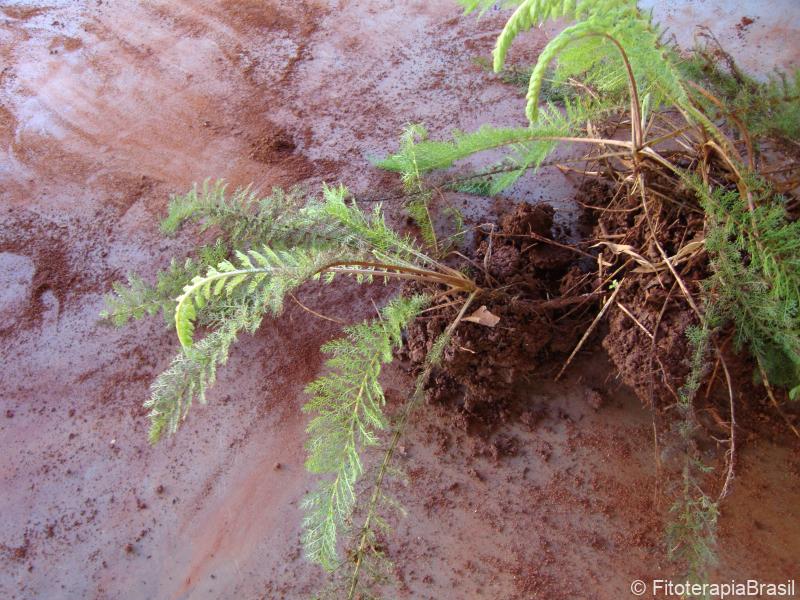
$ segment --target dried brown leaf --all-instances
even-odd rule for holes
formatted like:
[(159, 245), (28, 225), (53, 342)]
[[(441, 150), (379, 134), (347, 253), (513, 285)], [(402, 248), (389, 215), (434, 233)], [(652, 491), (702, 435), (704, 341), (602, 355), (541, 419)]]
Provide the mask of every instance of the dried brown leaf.
[(491, 328), (495, 327), (500, 320), (500, 317), (495, 315), (489, 311), (484, 304), (470, 315), (462, 320), (476, 323), (480, 325), (486, 326)]

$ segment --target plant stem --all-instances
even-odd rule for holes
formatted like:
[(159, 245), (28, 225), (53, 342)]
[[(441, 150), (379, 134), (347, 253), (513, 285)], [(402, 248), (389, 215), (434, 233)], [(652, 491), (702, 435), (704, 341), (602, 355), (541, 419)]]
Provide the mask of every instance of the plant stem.
[[(378, 262), (356, 261), (337, 261), (328, 264), (319, 269), (318, 273), (327, 272), (364, 274), (368, 275), (392, 277), (404, 279), (412, 279), (447, 285), (463, 291), (474, 291), (477, 287), (468, 277), (461, 275), (449, 275), (430, 270)], [(353, 269), (352, 266), (367, 267), (362, 269)], [(453, 274), (458, 272), (448, 268)]]

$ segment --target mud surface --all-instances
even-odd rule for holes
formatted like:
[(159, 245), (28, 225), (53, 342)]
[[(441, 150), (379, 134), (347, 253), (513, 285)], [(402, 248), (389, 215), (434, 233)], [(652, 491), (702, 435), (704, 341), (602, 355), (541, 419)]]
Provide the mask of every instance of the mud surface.
[[(194, 243), (190, 236), (166, 241), (156, 227), (170, 195), (208, 177), (224, 177), (234, 185), (254, 182), (258, 188), (339, 180), (365, 196), (380, 197), (396, 182), (366, 165), (366, 157), (389, 152), (403, 123), (423, 120), (436, 136), (455, 128), (469, 130), (486, 120), (501, 124), (523, 124), (522, 100), (471, 63), (469, 57), (488, 54), (503, 17), (463, 18), (448, 2), (270, 2), (238, 0), (76, 2), (56, 0), (43, 4), (13, 1), (0, 4), (0, 354), (5, 371), (0, 380), (0, 595), (4, 598), (302, 598), (315, 589), (323, 575), (300, 557), (300, 500), (312, 482), (303, 469), (302, 387), (321, 367), (318, 345), (338, 329), (291, 306), (279, 322), (240, 342), (206, 407), (196, 407), (179, 436), (154, 448), (147, 445), (144, 400), (150, 382), (176, 351), (175, 335), (156, 319), (116, 331), (98, 321), (104, 292), (128, 271), (153, 272)], [(390, 549), (401, 585), (391, 598), (624, 598), (631, 580), (668, 572), (660, 527), (664, 508), (656, 502), (650, 415), (608, 377), (609, 366), (597, 359), (581, 363), (567, 384), (540, 383), (520, 392), (519, 418), (479, 437), (457, 430), (434, 408), (417, 413), (402, 454), (412, 485), (396, 491), (410, 515), (397, 525)], [(792, 576), (800, 550), (795, 522), (786, 522), (786, 507), (797, 506), (800, 472), (795, 450), (759, 440), (744, 451), (734, 499), (723, 508), (720, 575), (780, 580)], [(310, 306), (352, 320), (368, 315), (385, 292), (341, 286), (321, 297), (310, 290), (302, 299)], [(524, 178), (512, 192), (517, 198), (553, 205), (556, 225), (570, 220), (573, 191), (558, 172), (548, 170), (535, 183)], [(400, 399), (409, 382), (397, 371), (386, 382)], [(527, 36), (530, 56), (543, 44), (545, 31)]]
[(763, 75), (776, 68), (785, 71), (792, 71), (800, 62), (800, 46), (788, 42), (800, 26), (800, 13), (794, 0), (772, 0), (767, 3), (760, 3), (749, 0), (728, 0), (724, 2), (710, 2), (706, 0), (673, 0), (669, 2), (661, 2), (657, 0), (643, 0), (638, 4), (645, 9), (652, 9), (656, 20), (666, 25), (669, 33), (684, 47), (692, 47), (697, 26), (708, 27), (723, 40), (725, 47), (745, 70)]

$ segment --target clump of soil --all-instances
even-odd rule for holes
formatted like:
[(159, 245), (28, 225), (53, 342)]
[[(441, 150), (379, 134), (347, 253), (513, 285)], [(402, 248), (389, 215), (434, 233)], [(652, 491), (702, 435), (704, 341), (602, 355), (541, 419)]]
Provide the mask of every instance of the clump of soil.
[[(697, 317), (686, 303), (672, 274), (665, 266), (659, 266), (657, 271), (629, 267), (623, 276), (615, 278), (624, 284), (607, 319), (607, 331), (601, 343), (609, 355), (623, 382), (633, 389), (643, 402), (661, 405), (677, 400), (679, 390), (690, 370), (691, 349), (686, 334), (688, 328), (697, 324)], [(590, 226), (593, 238), (612, 239), (619, 244), (645, 250), (643, 254), (657, 266), (661, 262), (646, 218), (640, 211), (640, 199), (635, 196), (623, 199), (609, 211), (609, 202), (612, 197), (611, 188), (604, 181), (591, 181), (580, 187), (581, 203), (586, 209), (582, 218), (584, 227)], [(658, 239), (668, 256), (673, 256), (679, 248), (703, 232), (703, 214), (681, 211), (681, 194), (688, 194), (687, 190), (673, 189), (674, 203), (655, 203), (654, 222), (669, 224), (658, 228)], [(698, 283), (709, 275), (705, 253), (698, 253), (680, 266), (681, 279), (689, 289), (697, 289)], [(627, 261), (631, 261), (630, 254), (605, 252), (605, 261), (612, 255), (615, 259), (597, 274), (599, 280), (607, 278)], [(659, 180), (654, 175), (652, 185), (659, 186)]]
[[(494, 328), (471, 322), (461, 322), (445, 352), (441, 367), (434, 371), (427, 384), (427, 401), (453, 404), (469, 415), (496, 414), (506, 405), (521, 381), (534, 375), (554, 377), (592, 324), (601, 297), (609, 298), (614, 284), (622, 286), (606, 316), (580, 347), (588, 351), (602, 344), (623, 382), (645, 403), (660, 407), (675, 402), (690, 370), (691, 348), (686, 333), (698, 320), (684, 299), (673, 275), (660, 260), (651, 232), (636, 196), (616, 200), (612, 211), (608, 208), (615, 194), (604, 180), (588, 180), (578, 188), (578, 203), (585, 208), (580, 220), (580, 229), (587, 241), (575, 245), (554, 230), (552, 206), (519, 204), (503, 215), (495, 226), (480, 231), (470, 257), (478, 285), (485, 290), (475, 301), (475, 308), (483, 306), (500, 320)], [(703, 231), (703, 214), (681, 210), (680, 190), (672, 190), (676, 202), (653, 203), (654, 221), (662, 224), (656, 233), (659, 242), (669, 257)], [(409, 327), (407, 357), (419, 369), (435, 340), (454, 318), (456, 307), (420, 317)], [(679, 264), (682, 281), (693, 290), (708, 276), (706, 256), (699, 252)], [(657, 270), (642, 268), (620, 247), (636, 248)], [(595, 243), (591, 240), (615, 240), (616, 248)], [(588, 399), (594, 408), (602, 406), (602, 398)], [(659, 186), (658, 174), (651, 175), (651, 186)]]
[[(502, 217), (493, 229), (480, 231), (472, 254), (477, 284), (488, 291), (476, 298), (475, 309), (483, 306), (500, 320), (494, 328), (468, 321), (460, 324), (445, 352), (441, 367), (434, 372), (427, 383), (428, 402), (453, 403), (469, 415), (496, 414), (508, 401), (521, 380), (553, 364), (553, 358), (561, 358), (573, 348), (587, 328), (595, 298), (586, 294), (591, 268), (580, 253), (565, 247), (553, 232), (553, 208), (547, 204), (531, 205), (522, 203)], [(455, 316), (455, 308), (419, 317), (410, 327), (405, 355), (418, 369), (433, 343)], [(571, 291), (567, 298), (560, 291), (566, 287)]]
[(270, 164), (279, 162), (291, 155), (296, 150), (296, 144), (292, 135), (284, 129), (276, 125), (270, 124), (251, 144), (249, 157), (254, 160), (266, 164)]
[(735, 26), (736, 31), (737, 35), (740, 39), (744, 39), (744, 35), (747, 29), (755, 22), (755, 18), (752, 18), (747, 16), (743, 16), (739, 22)]

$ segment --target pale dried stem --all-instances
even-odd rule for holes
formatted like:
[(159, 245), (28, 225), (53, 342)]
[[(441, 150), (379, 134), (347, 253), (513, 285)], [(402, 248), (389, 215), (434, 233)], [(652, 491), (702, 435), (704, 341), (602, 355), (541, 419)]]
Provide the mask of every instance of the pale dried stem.
[(555, 378), (555, 381), (558, 381), (566, 369), (580, 350), (610, 306), (615, 303), (616, 296), (617, 296), (622, 288), (622, 283), (621, 281), (596, 316), (588, 328), (579, 341)]

